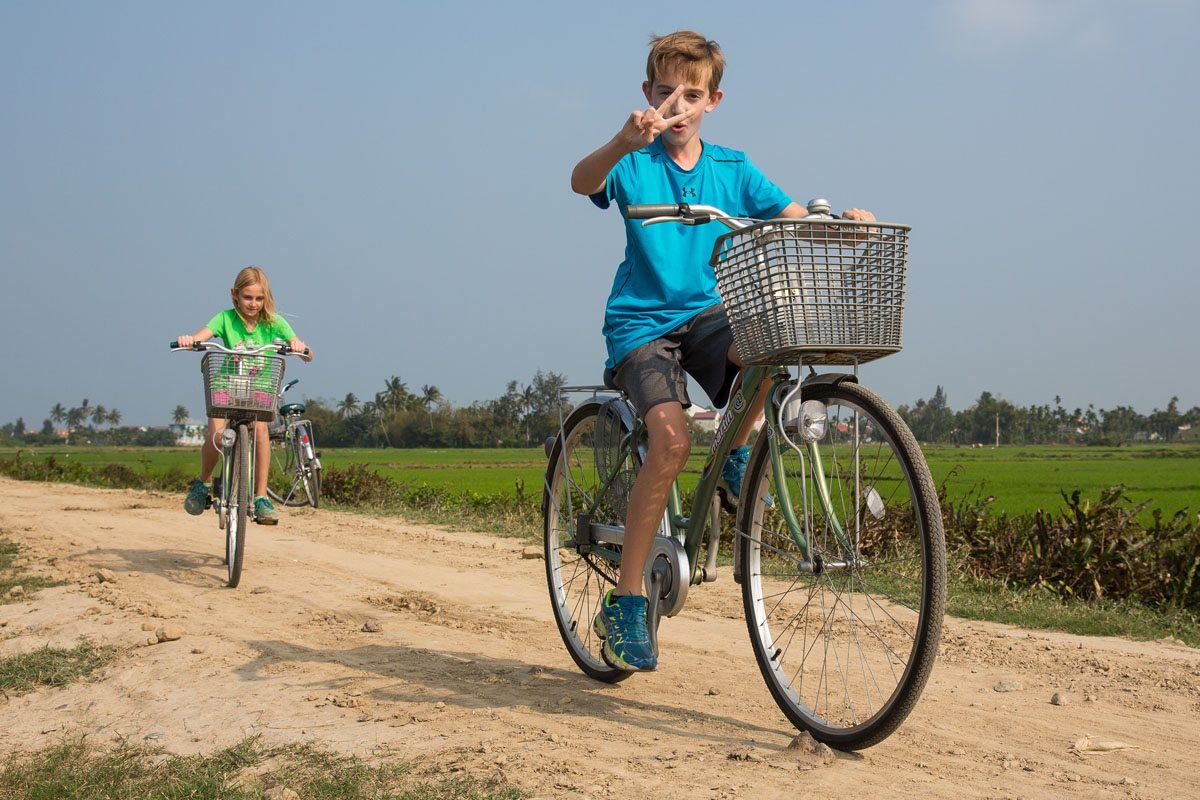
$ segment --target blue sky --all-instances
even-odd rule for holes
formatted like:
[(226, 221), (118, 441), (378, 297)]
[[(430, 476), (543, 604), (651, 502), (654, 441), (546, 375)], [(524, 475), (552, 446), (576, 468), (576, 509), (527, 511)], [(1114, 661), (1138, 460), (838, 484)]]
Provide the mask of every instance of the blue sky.
[(162, 423), (176, 404), (201, 408), (197, 358), (167, 353), (165, 344), (227, 306), (227, 289), (239, 267), (255, 262), (269, 271), (281, 308), (319, 355), (314, 365), (289, 369), (309, 396), (371, 395), (393, 373), (415, 387), (432, 382), (457, 404), (498, 395), (507, 380), (551, 368), (580, 383), (598, 380), (604, 356), (600, 316), (624, 244), (619, 220), (569, 192), (568, 175), (577, 159), (609, 138), (639, 102), (648, 35), (690, 26), (720, 41), (727, 54), (726, 102), (704, 122), (706, 139), (747, 151), (768, 176), (802, 202), (818, 194), (914, 226), (904, 352), (865, 368), (864, 379), (895, 404), (930, 395), (942, 383), (958, 408), (988, 389), (1018, 403), (1129, 404), (1146, 412), (1177, 393), (1185, 407), (1200, 403), (1196, 318), (1200, 273), (1188, 233), (1198, 206), (1196, 3), (1020, 0), (832, 4), (624, 3), (74, 3), (9, 1), (0, 6), (0, 292), (3, 296), (0, 419), (39, 423), (54, 402), (116, 405), (130, 422)]

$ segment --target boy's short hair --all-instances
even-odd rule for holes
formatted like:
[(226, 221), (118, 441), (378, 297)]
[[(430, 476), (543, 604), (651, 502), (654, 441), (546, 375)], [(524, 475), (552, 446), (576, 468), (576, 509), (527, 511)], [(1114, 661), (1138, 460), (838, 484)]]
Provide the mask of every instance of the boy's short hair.
[(678, 69), (687, 80), (697, 83), (707, 82), (710, 92), (715, 92), (719, 87), (725, 65), (725, 58), (718, 44), (694, 31), (678, 31), (662, 36), (652, 36), (650, 42), (650, 52), (647, 63), (647, 81), (652, 87), (658, 76), (671, 69)]

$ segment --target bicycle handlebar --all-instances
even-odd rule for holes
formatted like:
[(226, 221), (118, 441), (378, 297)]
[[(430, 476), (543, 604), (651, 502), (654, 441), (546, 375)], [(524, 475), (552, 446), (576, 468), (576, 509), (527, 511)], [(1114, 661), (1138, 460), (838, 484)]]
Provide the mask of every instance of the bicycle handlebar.
[(670, 217), (683, 216), (687, 208), (687, 204), (641, 204), (627, 206), (625, 215), (627, 219), (649, 219), (657, 217)]
[(270, 351), (283, 355), (295, 355), (301, 357), (307, 357), (311, 355), (311, 351), (308, 347), (301, 353), (292, 349), (288, 344), (269, 343), (253, 349), (243, 350), (237, 350), (231, 349), (212, 341), (196, 341), (189, 348), (179, 347), (178, 340), (173, 340), (169, 343), (169, 347), (172, 352), (187, 350), (196, 351), (212, 351), (234, 355), (255, 355)]

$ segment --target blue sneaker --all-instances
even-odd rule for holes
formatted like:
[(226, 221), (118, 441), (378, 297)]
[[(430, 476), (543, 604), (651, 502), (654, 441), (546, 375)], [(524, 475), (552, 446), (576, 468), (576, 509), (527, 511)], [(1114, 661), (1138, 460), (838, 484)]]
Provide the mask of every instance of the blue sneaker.
[(746, 444), (731, 451), (723, 467), (721, 478), (718, 485), (721, 492), (723, 503), (729, 511), (735, 508), (740, 495), (752, 447)]
[(211, 500), (210, 493), (211, 489), (210, 485), (198, 479), (194, 479), (191, 484), (183, 505), (188, 514), (195, 515), (199, 515), (203, 513), (205, 509), (211, 505)]
[(601, 609), (594, 619), (593, 629), (597, 636), (603, 640), (603, 654), (612, 666), (623, 669), (646, 671), (653, 671), (658, 664), (648, 633), (646, 616), (647, 608), (646, 598), (638, 595), (627, 595), (615, 596), (610, 589), (604, 596)]

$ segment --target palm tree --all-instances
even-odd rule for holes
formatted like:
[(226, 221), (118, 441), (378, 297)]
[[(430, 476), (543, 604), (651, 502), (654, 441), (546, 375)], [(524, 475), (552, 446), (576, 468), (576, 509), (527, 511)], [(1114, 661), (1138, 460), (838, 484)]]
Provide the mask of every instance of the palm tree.
[(92, 409), (90, 416), (94, 425), (98, 426), (103, 424), (107, 421), (108, 415), (107, 409), (102, 405), (95, 405)]
[(78, 427), (86, 419), (87, 415), (86, 407), (73, 407), (67, 412), (66, 419), (67, 425), (69, 430)]
[(530, 416), (537, 398), (537, 393), (535, 389), (532, 385), (527, 385), (520, 391), (519, 400), (525, 413), (525, 438), (527, 444), (530, 440)]
[[(390, 437), (384, 420), (385, 416), (385, 409), (388, 407), (389, 401), (388, 391), (376, 393), (374, 400), (378, 421), (388, 447), (391, 447)], [(399, 382), (399, 378), (394, 378), (388, 383), (392, 385), (392, 381)], [(403, 383), (399, 383), (400, 388), (404, 387)], [(394, 413), (394, 404), (391, 409)]]
[(174, 423), (180, 425), (185, 423), (189, 416), (187, 408), (181, 405), (177, 405), (172, 413), (172, 418)]
[(353, 416), (359, 409), (359, 400), (354, 393), (350, 392), (338, 404), (339, 417), (343, 417)]
[(114, 408), (108, 412), (107, 421), (110, 426), (115, 427), (121, 422), (122, 416), (121, 412), (118, 409)]
[(433, 410), (434, 406), (438, 405), (443, 401), (443, 397), (438, 387), (431, 385), (423, 385), (420, 398), (420, 402), (425, 408), (429, 416), (430, 430), (434, 430), (433, 417)]
[(397, 376), (391, 376), (385, 383), (385, 389), (386, 401), (394, 413), (398, 408), (403, 408), (410, 397), (410, 394), (405, 383)]
[(67, 409), (60, 403), (56, 403), (50, 411), (50, 417), (55, 423), (62, 424), (67, 419)]

